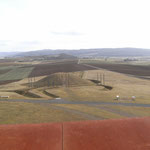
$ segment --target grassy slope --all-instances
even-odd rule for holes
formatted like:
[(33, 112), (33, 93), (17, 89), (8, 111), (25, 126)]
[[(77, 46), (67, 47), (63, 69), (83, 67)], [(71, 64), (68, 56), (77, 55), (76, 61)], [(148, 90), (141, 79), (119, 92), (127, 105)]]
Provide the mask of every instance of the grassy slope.
[(79, 76), (81, 76), (81, 74), (65, 73), (56, 73), (54, 74), (53, 74), (44, 78), (45, 79), (42, 79), (35, 83), (35, 85), (39, 86), (37, 87), (52, 86), (50, 87), (55, 86), (63, 86), (67, 85), (68, 87), (68, 85), (71, 86), (78, 86), (87, 85), (91, 86), (89, 85), (94, 85), (93, 83), (87, 80), (83, 79)]
[(84, 78), (87, 79), (96, 79), (97, 77), (97, 73), (103, 74), (104, 72), (105, 76), (105, 84), (113, 87), (113, 89), (111, 90), (104, 89), (104, 87), (100, 86), (85, 86), (79, 87), (81, 86), (65, 88), (65, 87), (51, 89), (47, 89), (47, 92), (58, 95), (59, 96), (68, 100), (72, 100), (77, 101), (75, 100), (84, 101), (109, 101), (114, 102), (114, 100), (119, 93), (121, 102), (131, 102), (132, 104), (131, 98), (132, 96), (136, 96), (136, 101), (133, 103), (150, 103), (150, 81), (148, 80), (139, 79), (137, 78), (122, 74), (114, 72), (108, 71), (102, 69), (100, 70), (86, 71), (84, 74)]
[(27, 103), (16, 103), (0, 102), (0, 124), (11, 124), (36, 123), (55, 122), (66, 121), (85, 120), (84, 118), (79, 115), (66, 112), (62, 110), (56, 109), (49, 105), (48, 104), (44, 105)]
[[(86, 114), (97, 118), (98, 119), (112, 119), (123, 118), (127, 117), (119, 113), (120, 112), (128, 113), (129, 114), (134, 115), (134, 117), (138, 117), (149, 116), (150, 112), (149, 108), (122, 106), (100, 105), (100, 107), (107, 108), (107, 110), (99, 108), (93, 106), (85, 105), (79, 104), (81, 105), (71, 104), (52, 104), (54, 105), (46, 104), (34, 104), (28, 103), (0, 102), (0, 124), (13, 124), (34, 123), (39, 123), (54, 122), (71, 121), (84, 120), (88, 120), (88, 118), (83, 116)], [(112, 109), (117, 111), (112, 112), (108, 110), (113, 110)], [(79, 112), (80, 113), (75, 113), (75, 112)], [(70, 109), (69, 110), (69, 111), (66, 110)]]
[(139, 117), (150, 116), (150, 108), (141, 107), (137, 107), (125, 106), (118, 106), (108, 105), (110, 106), (106, 105), (102, 105), (109, 109), (110, 108), (112, 108), (119, 111), (123, 111), (134, 115)]
[(86, 105), (80, 104), (81, 105), (77, 104), (79, 105), (73, 104), (56, 104), (56, 106), (59, 106), (75, 110), (89, 114), (95, 116), (100, 117), (105, 119), (116, 118), (121, 118), (123, 117), (119, 115), (114, 113), (109, 112), (105, 110), (99, 109), (94, 107), (90, 107)]

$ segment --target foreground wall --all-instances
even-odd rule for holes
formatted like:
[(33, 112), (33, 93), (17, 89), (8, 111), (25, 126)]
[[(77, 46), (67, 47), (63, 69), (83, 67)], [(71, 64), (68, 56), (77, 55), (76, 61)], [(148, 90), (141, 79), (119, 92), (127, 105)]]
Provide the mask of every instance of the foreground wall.
[(41, 124), (19, 125), (0, 125), (0, 150), (150, 150), (150, 117), (148, 118), (141, 118), (127, 119), (113, 120), (93, 121), (73, 122), (63, 123)]

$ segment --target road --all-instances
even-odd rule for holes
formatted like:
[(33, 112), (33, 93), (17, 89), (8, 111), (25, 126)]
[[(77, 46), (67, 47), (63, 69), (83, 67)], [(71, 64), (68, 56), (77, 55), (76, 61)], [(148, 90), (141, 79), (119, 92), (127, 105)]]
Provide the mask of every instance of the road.
[(117, 101), (113, 102), (94, 102), (90, 101), (92, 102), (86, 101), (70, 101), (62, 99), (45, 100), (44, 99), (42, 100), (32, 100), (28, 99), (30, 100), (24, 99), (0, 99), (0, 101), (11, 102), (19, 102), (34, 103), (40, 103), (47, 104), (45, 103), (52, 104), (79, 104), (94, 105), (114, 105), (118, 106), (116, 105), (129, 106), (144, 107), (150, 107), (150, 104), (145, 104), (137, 103), (131, 102), (133, 103), (122, 103)]

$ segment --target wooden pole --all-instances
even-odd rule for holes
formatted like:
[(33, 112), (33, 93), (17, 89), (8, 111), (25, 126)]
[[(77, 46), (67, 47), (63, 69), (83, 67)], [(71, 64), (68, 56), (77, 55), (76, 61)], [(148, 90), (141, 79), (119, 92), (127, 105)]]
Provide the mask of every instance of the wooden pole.
[(68, 74), (68, 88), (69, 86), (69, 72)]
[(103, 81), (102, 74), (100, 74), (100, 79), (102, 85), (103, 83)]
[(105, 74), (103, 74), (103, 85), (105, 85)]

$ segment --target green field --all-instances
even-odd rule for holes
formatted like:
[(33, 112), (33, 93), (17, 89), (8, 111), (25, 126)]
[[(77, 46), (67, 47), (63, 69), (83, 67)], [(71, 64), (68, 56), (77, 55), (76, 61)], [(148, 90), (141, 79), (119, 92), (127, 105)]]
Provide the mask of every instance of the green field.
[[(19, 68), (15, 67), (10, 69), (13, 69), (8, 72), (4, 74), (0, 75), (0, 81), (17, 80), (23, 79), (28, 77), (28, 76), (31, 72), (33, 68), (34, 67), (26, 68)], [(7, 69), (9, 68), (8, 66)]]
[(11, 69), (12, 70), (18, 68), (20, 66), (2, 66), (1, 65), (0, 70), (4, 70)]

